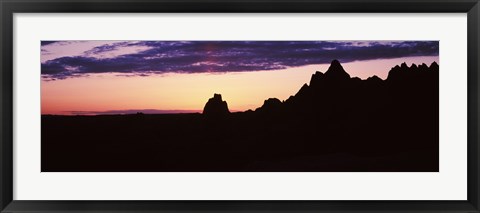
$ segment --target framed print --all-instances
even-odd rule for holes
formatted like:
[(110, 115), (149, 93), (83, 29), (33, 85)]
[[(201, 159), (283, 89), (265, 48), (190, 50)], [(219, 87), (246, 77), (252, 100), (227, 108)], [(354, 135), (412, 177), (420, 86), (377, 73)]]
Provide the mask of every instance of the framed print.
[[(300, 172), (439, 172), (438, 145), (439, 41), (385, 41), (376, 41), (42, 41), (41, 122), (41, 172)], [(86, 56), (64, 55), (66, 51), (85, 47), (90, 49)], [(330, 64), (325, 72), (307, 70), (310, 64)], [(127, 103), (132, 95), (138, 102), (129, 109)], [(371, 72), (376, 65), (378, 73), (360, 72), (368, 66)], [(224, 94), (215, 94), (209, 99), (209, 94), (217, 90)], [(331, 57), (342, 57), (344, 65)], [(134, 109), (143, 105), (154, 109)], [(399, 134), (399, 130), (412, 132), (406, 135)], [(87, 91), (85, 85), (98, 92)], [(347, 52), (354, 58), (343, 57)], [(379, 67), (386, 62), (387, 67)], [(388, 73), (381, 69), (391, 69)]]
[(337, 1), (228, 1), (73, 1), (33, 1), (1, 1), (2, 21), (2, 71), (1, 212), (101, 211), (156, 211), (160, 212), (229, 211), (283, 211), (292, 212), (329, 211), (479, 212), (478, 143), (478, 1)]

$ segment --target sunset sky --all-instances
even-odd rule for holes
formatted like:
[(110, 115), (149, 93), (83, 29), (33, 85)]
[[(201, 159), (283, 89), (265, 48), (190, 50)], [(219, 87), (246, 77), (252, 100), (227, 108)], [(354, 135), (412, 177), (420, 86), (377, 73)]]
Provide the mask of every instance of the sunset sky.
[(349, 74), (353, 77), (367, 78), (374, 75), (386, 80), (389, 69), (406, 61), (409, 66), (413, 63), (430, 65), (434, 61), (439, 62), (439, 41), (434, 41), (41, 41), (42, 114), (63, 114), (67, 115), (84, 114), (112, 114), (141, 112), (156, 113), (201, 112), (206, 102), (215, 93), (220, 93), (227, 102), (231, 112), (259, 108), (265, 99), (275, 97), (283, 101), (296, 93), (304, 83), (308, 83), (312, 74), (316, 71), (325, 72), (333, 59), (338, 59)]

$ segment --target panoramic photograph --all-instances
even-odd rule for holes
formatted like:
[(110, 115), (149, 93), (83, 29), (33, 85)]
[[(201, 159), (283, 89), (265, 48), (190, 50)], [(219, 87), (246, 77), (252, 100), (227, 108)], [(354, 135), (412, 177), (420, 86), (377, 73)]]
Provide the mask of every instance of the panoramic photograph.
[(347, 41), (199, 41), (69, 40), (53, 41), (41, 41), (41, 172), (439, 172), (439, 41), (367, 40)]

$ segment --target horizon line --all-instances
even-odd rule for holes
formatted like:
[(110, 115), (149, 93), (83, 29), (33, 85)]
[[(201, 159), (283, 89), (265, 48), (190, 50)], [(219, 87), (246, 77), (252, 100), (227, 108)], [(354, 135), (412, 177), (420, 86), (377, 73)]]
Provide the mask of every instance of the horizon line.
[[(54, 115), (67, 116), (84, 116), (107, 115), (121, 115), (144, 114), (192, 114), (203, 113), (203, 109), (197, 110), (176, 110), (168, 109), (170, 110), (154, 109), (126, 109), (122, 110), (77, 110), (61, 111), (61, 113), (51, 114), (53, 113), (41, 113), (42, 116)], [(413, 63), (409, 66), (405, 61), (399, 65), (398, 64), (390, 68), (389, 73), (396, 69), (403, 67), (410, 69), (414, 67), (418, 67), (423, 65), (430, 69), (434, 64), (439, 67), (438, 61), (433, 61), (429, 66), (425, 63), (417, 63), (420, 65)], [(389, 79), (388, 76), (384, 79), (380, 78), (376, 75), (372, 75), (366, 79), (362, 79), (357, 77), (353, 77), (349, 76), (350, 79), (359, 79), (363, 81), (368, 81), (371, 77), (376, 77), (382, 81), (386, 81)], [(231, 113), (253, 111), (254, 111), (263, 106), (260, 106), (254, 109), (251, 108), (242, 110), (230, 110)], [(328, 70), (323, 72), (317, 71), (313, 72), (312, 77), (318, 73), (322, 73), (324, 74), (328, 72)], [(341, 63), (337, 59), (333, 59), (331, 63), (337, 62), (341, 67)], [(309, 86), (309, 83), (305, 82), (303, 86)], [(287, 99), (279, 101), (283, 102), (287, 101)], [(279, 98), (273, 97), (274, 100)], [(344, 72), (349, 72), (344, 70)], [(267, 99), (272, 99), (271, 97)]]

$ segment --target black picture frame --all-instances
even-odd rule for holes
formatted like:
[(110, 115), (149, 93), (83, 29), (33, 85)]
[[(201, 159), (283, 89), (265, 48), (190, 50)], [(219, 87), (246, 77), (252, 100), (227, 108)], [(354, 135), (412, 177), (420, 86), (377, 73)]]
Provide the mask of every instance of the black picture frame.
[[(478, 97), (480, 88), (479, 81), (479, 41), (480, 5), (478, 0), (363, 0), (252, 0), (109, 0), (71, 0), (0, 0), (1, 20), (1, 55), (0, 59), (1, 69), (0, 75), (1, 85), (1, 129), (0, 158), (1, 164), (0, 187), (0, 206), (1, 212), (124, 212), (148, 211), (153, 212), (269, 212), (273, 211), (290, 212), (311, 212), (315, 211), (336, 212), (448, 212), (480, 212), (479, 185), (479, 137), (478, 124), (479, 120)], [(226, 12), (233, 13), (256, 12), (275, 12), (322, 13), (326, 12), (343, 13), (418, 13), (468, 13), (468, 18), (468, 197), (466, 201), (19, 201), (13, 200), (13, 160), (12, 156), (13, 138), (13, 69), (13, 13), (97, 13), (140, 12), (144, 13), (201, 12)]]

